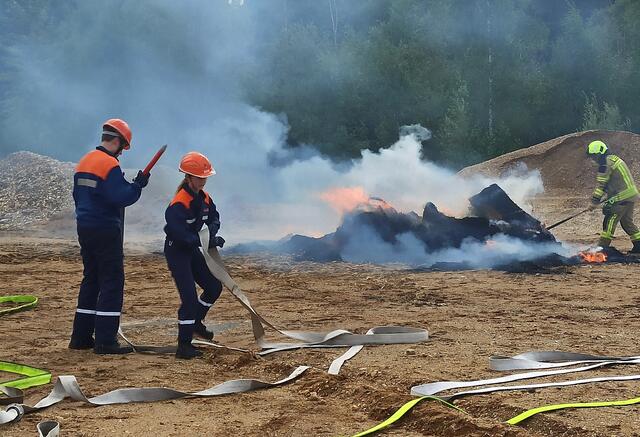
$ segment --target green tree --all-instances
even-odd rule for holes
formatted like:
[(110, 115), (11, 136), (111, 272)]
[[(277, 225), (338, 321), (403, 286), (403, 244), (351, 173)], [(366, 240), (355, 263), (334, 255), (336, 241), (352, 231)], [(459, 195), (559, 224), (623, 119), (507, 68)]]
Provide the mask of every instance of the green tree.
[(623, 117), (617, 105), (608, 103), (605, 101), (599, 102), (595, 94), (585, 95), (585, 101), (583, 117), (583, 122), (581, 126), (581, 130), (595, 130), (599, 129), (608, 130), (628, 130), (630, 125), (630, 120)]

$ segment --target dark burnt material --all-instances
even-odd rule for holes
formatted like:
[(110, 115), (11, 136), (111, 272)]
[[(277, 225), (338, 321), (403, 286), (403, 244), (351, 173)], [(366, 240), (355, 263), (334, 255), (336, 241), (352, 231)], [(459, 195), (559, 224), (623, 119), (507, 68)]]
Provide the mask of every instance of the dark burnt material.
[(364, 231), (372, 233), (375, 237), (392, 246), (399, 245), (399, 238), (409, 235), (422, 244), (425, 255), (447, 248), (460, 248), (463, 242), (473, 240), (482, 242), (498, 234), (510, 235), (523, 240), (534, 241), (555, 242), (554, 237), (542, 228), (540, 223), (517, 206), (498, 185), (491, 185), (472, 198), (472, 210), (475, 216), (460, 218), (450, 217), (440, 212), (433, 203), (427, 203), (421, 217), (413, 212), (406, 214), (398, 212), (383, 202), (374, 202), (350, 213), (345, 215), (342, 223), (335, 232), (318, 238), (295, 235), (278, 242), (237, 245), (233, 252), (245, 252), (265, 251), (292, 255), (298, 260), (305, 260), (325, 262), (341, 260), (342, 250), (355, 238), (361, 237)]
[[(421, 252), (426, 263), (430, 254), (449, 248), (457, 249), (470, 242), (484, 244), (497, 235), (504, 235), (532, 243), (546, 243), (544, 255), (524, 261), (499, 256), (491, 265), (493, 269), (516, 273), (554, 273), (558, 268), (584, 263), (580, 256), (566, 258), (554, 252), (557, 244), (559, 253), (560, 245), (551, 233), (544, 228), (540, 222), (524, 211), (497, 185), (492, 184), (470, 199), (470, 216), (462, 218), (451, 217), (441, 213), (433, 203), (427, 203), (421, 217), (413, 212), (406, 214), (398, 212), (383, 201), (371, 203), (344, 216), (342, 223), (335, 232), (319, 238), (295, 235), (276, 242), (244, 244), (234, 247), (231, 252), (240, 253), (267, 251), (273, 253), (293, 255), (296, 260), (324, 262), (341, 261), (343, 250), (351, 245), (366, 245), (372, 240), (380, 241), (370, 250), (384, 250), (390, 253), (389, 259), (394, 262), (393, 254), (408, 238), (417, 248), (417, 259), (412, 265), (422, 265)], [(473, 267), (469, 262), (452, 260), (429, 265), (422, 270), (467, 270)], [(612, 248), (606, 250), (607, 262), (636, 262), (636, 258), (626, 256)]]
[(470, 198), (471, 210), (472, 215), (489, 219), (493, 221), (502, 228), (502, 233), (518, 238), (526, 240), (556, 242), (555, 237), (547, 230), (542, 225), (539, 221), (524, 211), (515, 203), (509, 197), (497, 184), (492, 184), (476, 195)]

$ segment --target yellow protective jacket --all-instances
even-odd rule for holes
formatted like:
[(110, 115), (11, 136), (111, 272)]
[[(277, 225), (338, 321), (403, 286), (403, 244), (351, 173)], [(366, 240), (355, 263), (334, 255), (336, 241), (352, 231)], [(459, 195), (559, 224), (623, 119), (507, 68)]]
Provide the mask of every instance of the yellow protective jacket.
[(596, 179), (597, 185), (593, 193), (592, 199), (594, 203), (599, 203), (606, 192), (608, 202), (613, 203), (624, 201), (633, 201), (637, 200), (639, 193), (629, 169), (625, 162), (617, 156), (612, 154), (608, 154), (605, 159), (601, 161)]

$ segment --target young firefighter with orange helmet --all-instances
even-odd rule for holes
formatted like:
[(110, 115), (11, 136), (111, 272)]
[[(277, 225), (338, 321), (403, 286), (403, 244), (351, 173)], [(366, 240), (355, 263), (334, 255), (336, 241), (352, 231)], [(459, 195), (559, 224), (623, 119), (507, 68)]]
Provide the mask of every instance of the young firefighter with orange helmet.
[[(207, 340), (211, 340), (214, 334), (202, 323), (205, 316), (222, 291), (222, 284), (210, 273), (200, 248), (199, 232), (205, 224), (210, 228), (210, 240), (206, 249), (214, 246), (223, 247), (225, 241), (222, 237), (216, 236), (220, 226), (219, 215), (211, 198), (203, 189), (209, 176), (215, 175), (215, 171), (207, 158), (198, 152), (189, 152), (180, 161), (179, 170), (186, 175), (165, 213), (166, 223), (165, 229), (166, 237), (164, 251), (166, 259), (181, 298), (181, 305), (178, 311), (178, 345), (176, 358), (190, 359), (203, 354), (191, 344), (194, 333)], [(199, 297), (196, 292), (196, 283), (204, 290)]]
[(133, 204), (140, 198), (142, 188), (147, 185), (149, 176), (140, 171), (131, 184), (125, 180), (118, 158), (124, 150), (129, 150), (132, 136), (128, 123), (120, 119), (110, 119), (103, 124), (101, 145), (84, 156), (79, 162), (75, 170), (73, 196), (75, 202), (78, 238), (84, 269), (73, 326), (73, 331), (69, 345), (70, 349), (93, 349), (96, 354), (121, 354), (133, 352), (130, 346), (120, 346), (116, 340), (123, 300), (124, 281), (122, 223), (124, 208)]

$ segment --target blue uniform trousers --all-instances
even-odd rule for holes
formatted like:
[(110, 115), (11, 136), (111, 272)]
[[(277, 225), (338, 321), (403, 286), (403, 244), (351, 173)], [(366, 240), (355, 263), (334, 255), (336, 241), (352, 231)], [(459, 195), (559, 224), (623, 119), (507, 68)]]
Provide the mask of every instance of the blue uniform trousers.
[(80, 246), (84, 270), (78, 297), (78, 302), (73, 327), (73, 337), (83, 340), (91, 338), (95, 330), (95, 344), (111, 344), (116, 343), (121, 311), (123, 303), (124, 279), (122, 236), (121, 230), (117, 228), (85, 228), (78, 226), (78, 239)]
[[(209, 309), (218, 298), (222, 290), (222, 283), (214, 277), (207, 267), (204, 257), (198, 248), (186, 247), (167, 239), (165, 242), (164, 251), (168, 266), (177, 287), (181, 300), (181, 305), (178, 311), (179, 334), (178, 338), (179, 342), (191, 342), (193, 335), (195, 324), (200, 323), (205, 317)], [(202, 294), (198, 297), (195, 286), (196, 282), (203, 290)]]

